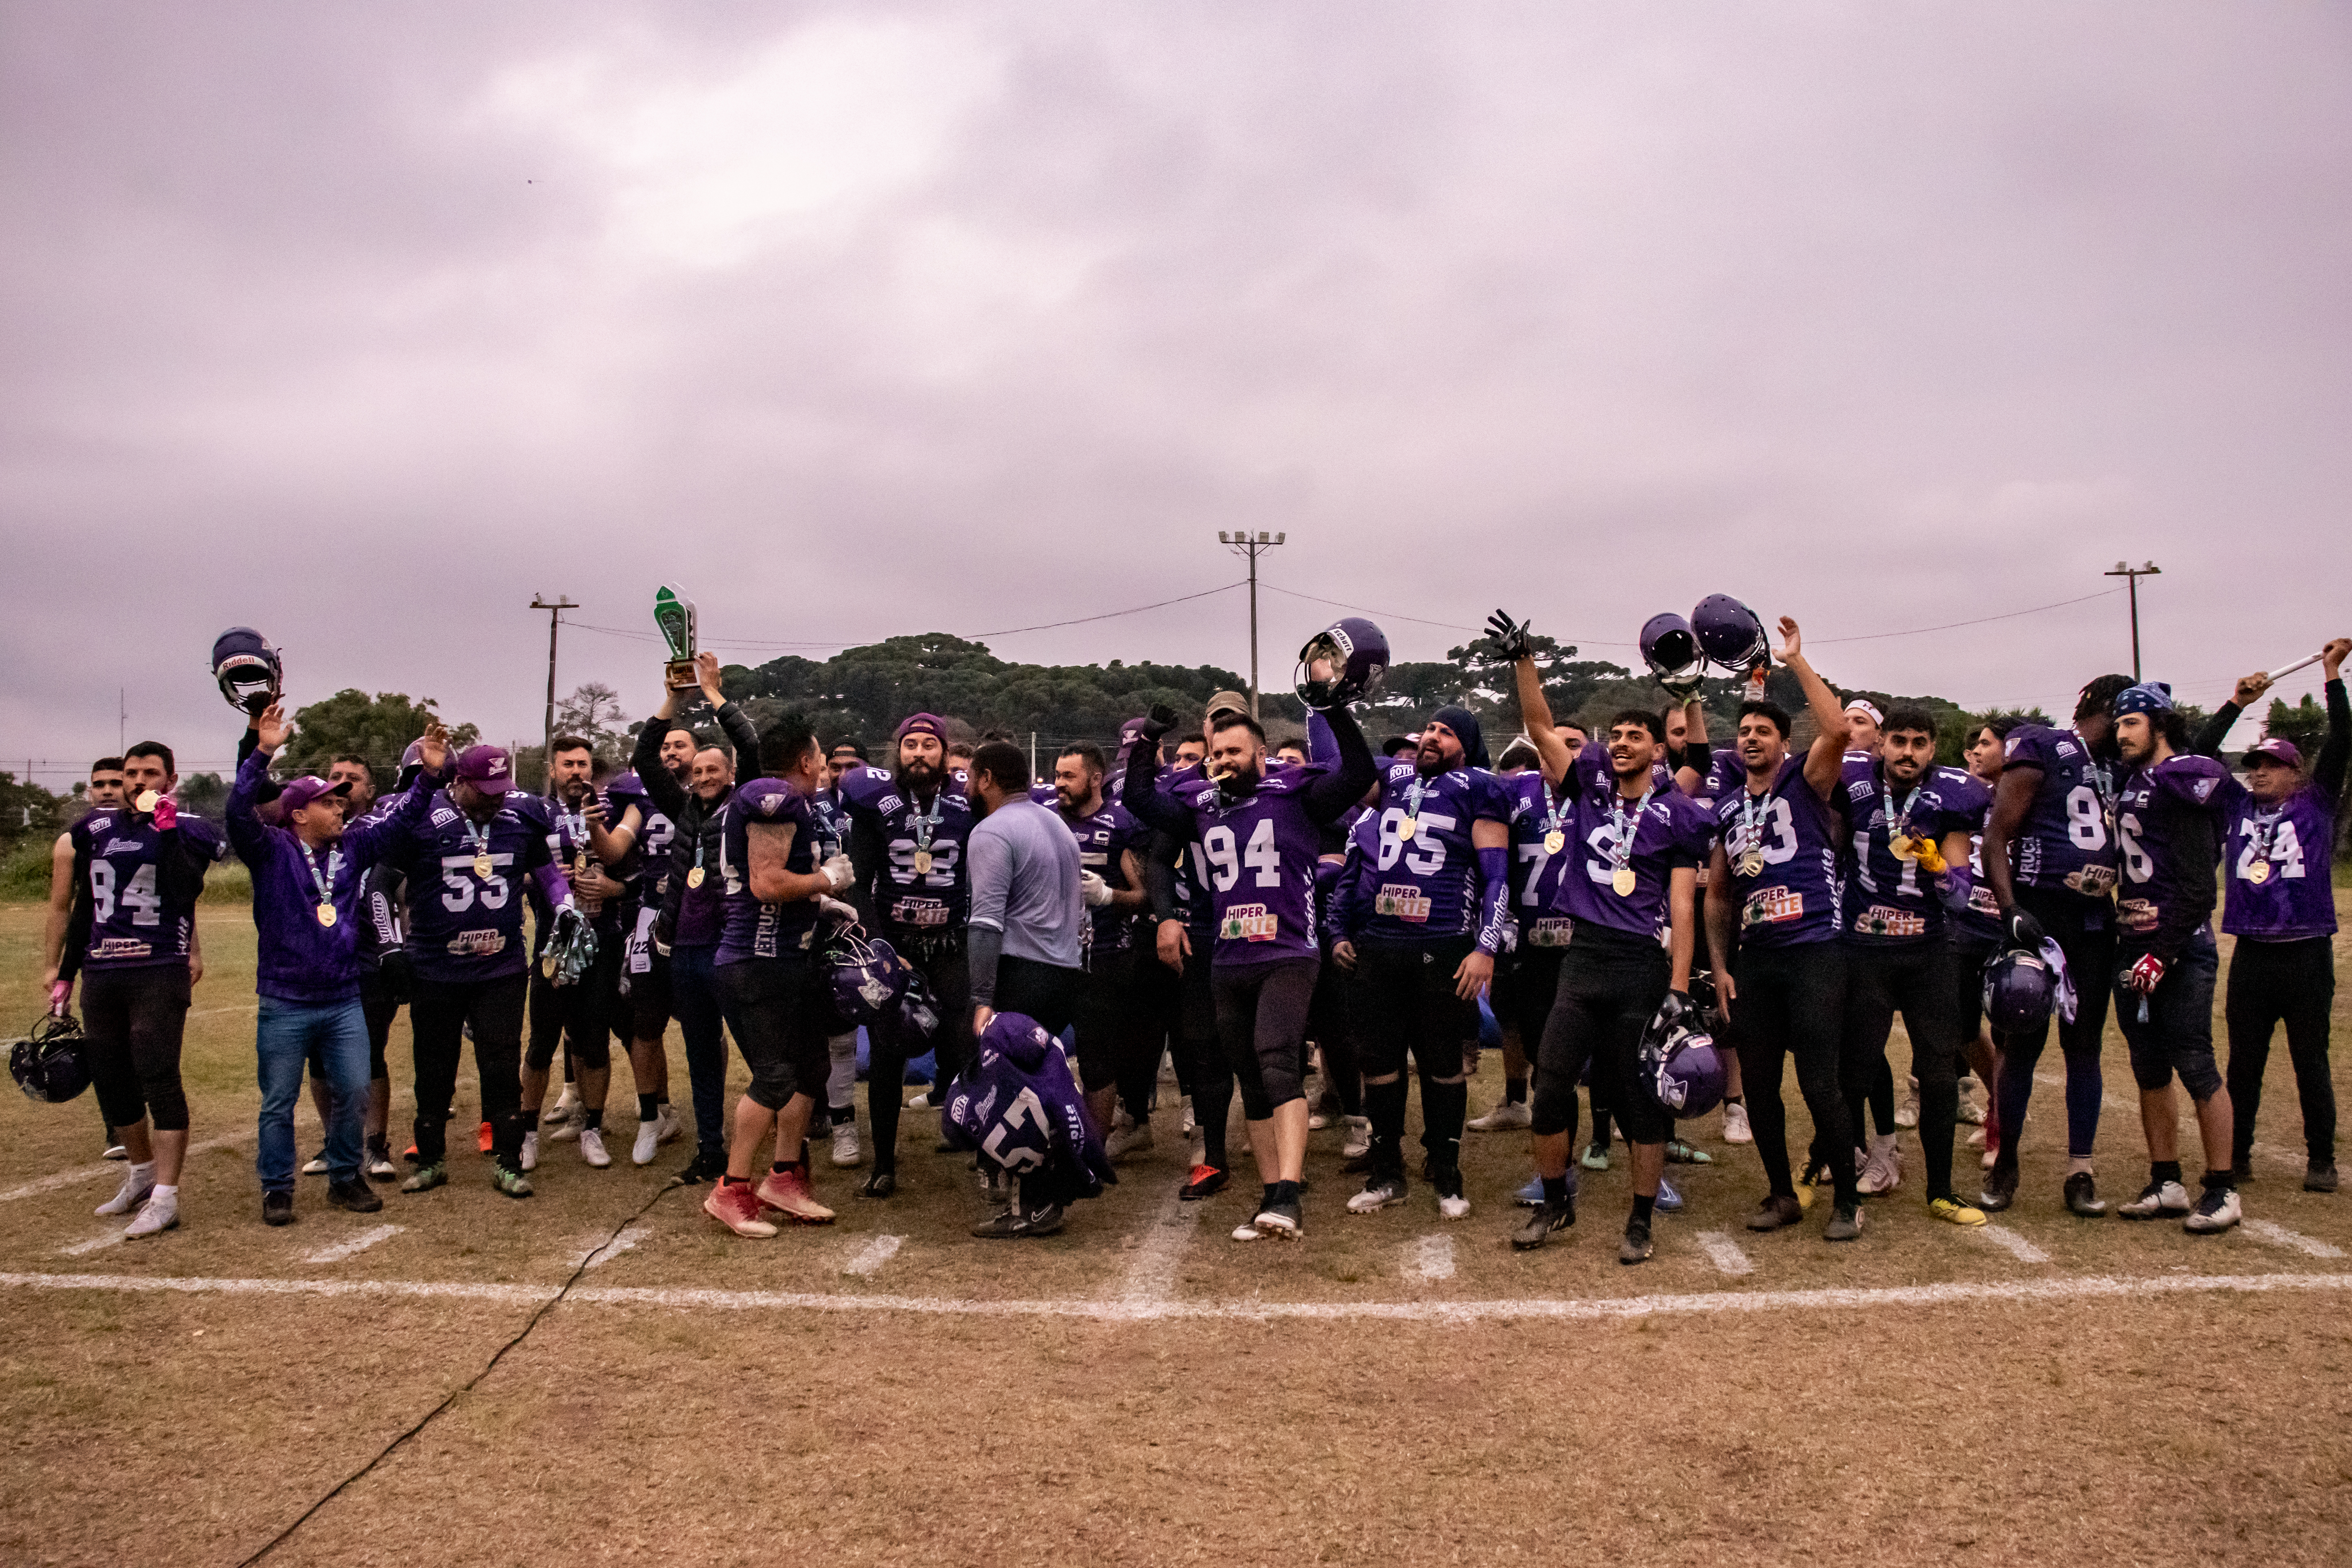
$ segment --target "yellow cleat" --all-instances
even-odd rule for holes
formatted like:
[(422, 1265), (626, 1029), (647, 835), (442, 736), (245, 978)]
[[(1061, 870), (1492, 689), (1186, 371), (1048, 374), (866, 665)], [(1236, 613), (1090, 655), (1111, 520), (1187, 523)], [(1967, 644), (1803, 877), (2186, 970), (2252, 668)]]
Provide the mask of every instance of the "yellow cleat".
[(1987, 1224), (1987, 1216), (1981, 1210), (1966, 1205), (1956, 1199), (1948, 1197), (1933, 1199), (1928, 1206), (1932, 1217), (1961, 1226), (1975, 1226)]

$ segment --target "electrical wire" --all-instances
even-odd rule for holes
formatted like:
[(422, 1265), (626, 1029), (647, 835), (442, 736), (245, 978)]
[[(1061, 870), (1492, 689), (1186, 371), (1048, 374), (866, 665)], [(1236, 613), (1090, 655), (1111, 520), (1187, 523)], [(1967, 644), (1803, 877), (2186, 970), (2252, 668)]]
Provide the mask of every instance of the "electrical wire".
[[(1120, 618), (1223, 594), (1246, 585), (1244, 579), (1222, 585), (1145, 605), (1095, 615), (1022, 626), (948, 634), (967, 640), (1009, 636)], [(835, 649), (856, 645), (848, 641), (733, 639), (710, 642), (710, 648), (788, 649), (796, 648)], [(659, 633), (608, 626), (576, 621), (565, 621), (563, 625), (578, 629), (638, 640), (659, 641)]]

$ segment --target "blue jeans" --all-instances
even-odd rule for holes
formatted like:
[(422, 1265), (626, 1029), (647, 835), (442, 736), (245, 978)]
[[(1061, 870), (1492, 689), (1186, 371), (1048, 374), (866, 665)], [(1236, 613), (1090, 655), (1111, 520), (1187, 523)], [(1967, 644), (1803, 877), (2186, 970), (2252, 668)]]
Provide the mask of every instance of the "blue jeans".
[(700, 1150), (723, 1158), (728, 1149), (724, 1095), (727, 1062), (722, 1022), (742, 1038), (741, 1027), (722, 1001), (715, 979), (716, 947), (675, 947), (670, 959), (672, 1010), (683, 1036), (698, 1142)]
[(369, 1034), (362, 1003), (355, 996), (341, 1003), (302, 1004), (262, 995), (259, 999), (257, 1045), (261, 1097), (257, 1167), (265, 1192), (292, 1192), (298, 1166), (293, 1114), (307, 1062), (314, 1053), (322, 1063), (331, 1093), (325, 1156), (331, 1179), (358, 1179), (371, 1068)]

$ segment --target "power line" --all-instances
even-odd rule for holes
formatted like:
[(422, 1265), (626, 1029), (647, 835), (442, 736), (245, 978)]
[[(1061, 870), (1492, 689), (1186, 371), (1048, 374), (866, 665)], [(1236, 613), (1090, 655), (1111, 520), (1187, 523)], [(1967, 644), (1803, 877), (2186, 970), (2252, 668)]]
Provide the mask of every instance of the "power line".
[(1882, 639), (1917, 635), (1979, 625), (2041, 613), (2115, 595), (2124, 590), (2109, 589), (2038, 606), (1956, 622), (1897, 631), (1821, 638), (1806, 638), (1807, 642), (1821, 645)]
[[(1245, 585), (1242, 579), (1213, 588), (1136, 606), (1079, 617), (1014, 627), (946, 634), (968, 640), (1014, 635), (1120, 618), (1215, 595)], [(819, 640), (779, 640), (737, 639), (713, 641), (705, 645), (714, 648), (777, 649), (837, 649), (855, 645), (848, 639)], [(578, 629), (639, 640), (658, 640), (656, 633), (591, 625), (576, 621), (569, 623)]]

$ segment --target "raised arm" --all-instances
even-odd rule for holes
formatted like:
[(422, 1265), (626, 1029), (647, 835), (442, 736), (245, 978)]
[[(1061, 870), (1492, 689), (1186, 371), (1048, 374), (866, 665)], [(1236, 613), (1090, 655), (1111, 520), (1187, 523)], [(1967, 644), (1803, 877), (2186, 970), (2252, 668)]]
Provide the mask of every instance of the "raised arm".
[(1377, 777), (1377, 766), (1365, 736), (1351, 711), (1344, 706), (1329, 709), (1327, 717), (1339, 753), (1339, 769), (1314, 780), (1299, 796), (1307, 817), (1319, 825), (1335, 821), (1360, 800)]
[(1802, 654), (1801, 631), (1795, 619), (1783, 616), (1779, 624), (1784, 644), (1777, 657), (1797, 677), (1819, 731), (1807, 754), (1804, 769), (1805, 781), (1824, 802), (1832, 797), (1841, 775), (1849, 727), (1843, 706)]
[(1701, 699), (1694, 697), (1683, 706), (1686, 721), (1685, 742), (1675, 773), (1675, 785), (1685, 795), (1696, 795), (1703, 785), (1711, 764), (1713, 751), (1706, 732), (1705, 709)]
[(1119, 782), (1118, 802), (1146, 826), (1170, 833), (1181, 842), (1190, 842), (1197, 828), (1192, 811), (1160, 790), (1157, 776), (1157, 742), (1175, 725), (1175, 712), (1164, 705), (1154, 706), (1139, 734), (1142, 742), (1129, 748), (1125, 773)]
[(1498, 609), (1489, 619), (1489, 633), (1513, 665), (1522, 727), (1538, 752), (1540, 768), (1547, 784), (1556, 788), (1566, 777), (1570, 758), (1569, 750), (1555, 723), (1541, 685), (1541, 676), (1533, 660), (1528, 627)]
[(2314, 767), (2313, 779), (2331, 805), (2341, 799), (2348, 761), (2352, 763), (2352, 709), (2341, 674), (2342, 660), (2352, 652), (2352, 639), (2337, 638), (2327, 644), (2322, 654), (2329, 728)]

